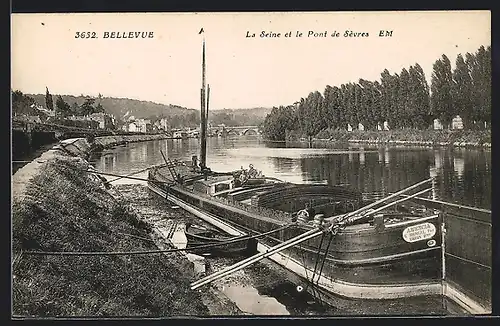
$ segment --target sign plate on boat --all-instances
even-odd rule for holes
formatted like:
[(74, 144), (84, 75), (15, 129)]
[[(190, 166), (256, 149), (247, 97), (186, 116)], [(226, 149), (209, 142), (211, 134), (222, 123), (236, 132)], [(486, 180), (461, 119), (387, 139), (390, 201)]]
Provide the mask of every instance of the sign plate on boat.
[(404, 229), (402, 234), (403, 238), (406, 242), (410, 242), (410, 243), (422, 240), (430, 239), (435, 235), (436, 231), (436, 227), (431, 223), (426, 222), (421, 224), (410, 226)]

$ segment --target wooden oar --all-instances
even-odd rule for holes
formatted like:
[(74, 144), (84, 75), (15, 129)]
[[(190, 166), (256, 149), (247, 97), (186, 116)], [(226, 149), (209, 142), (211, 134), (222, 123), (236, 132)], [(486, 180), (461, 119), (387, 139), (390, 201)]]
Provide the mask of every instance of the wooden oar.
[(423, 190), (412, 195), (406, 196), (403, 198), (396, 201), (390, 203), (386, 205), (369, 212), (368, 212), (362, 216), (365, 217), (366, 217), (374, 214), (382, 210), (399, 203), (402, 202), (406, 201), (410, 199), (418, 196), (424, 193), (432, 190), (432, 188), (428, 188), (424, 190)]
[[(424, 180), (406, 188), (390, 195), (386, 197), (372, 203), (362, 207), (352, 212), (350, 212), (346, 214), (341, 219), (345, 219), (373, 207), (385, 202), (388, 200), (403, 194), (426, 183), (430, 182), (434, 178), (430, 178), (425, 180)], [(328, 218), (324, 220), (330, 221), (333, 219), (332, 218)]]

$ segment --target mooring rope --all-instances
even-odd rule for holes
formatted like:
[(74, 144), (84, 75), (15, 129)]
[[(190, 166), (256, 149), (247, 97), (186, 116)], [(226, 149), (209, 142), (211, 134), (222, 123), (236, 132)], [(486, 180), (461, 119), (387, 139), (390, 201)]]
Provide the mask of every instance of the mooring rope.
[(321, 277), (321, 274), (327, 257), (330, 246), (333, 240), (334, 234), (332, 233), (330, 233), (330, 238), (322, 260), (322, 262), (319, 273), (319, 276), (316, 283), (318, 284)]
[(321, 240), (319, 245), (318, 250), (316, 254), (315, 265), (313, 272), (311, 281), (314, 283), (314, 279), (316, 275), (318, 264), (319, 258), (320, 260), (321, 252), (321, 247), (322, 247), (325, 236), (325, 233), (323, 233), (321, 237)]
[(251, 236), (247, 236), (218, 243), (198, 246), (187, 248), (180, 248), (159, 250), (137, 251), (123, 251), (101, 252), (96, 251), (92, 252), (83, 252), (61, 251), (57, 252), (41, 251), (23, 251), (24, 254), (31, 255), (61, 256), (106, 256), (129, 255), (140, 255), (151, 254), (166, 253), (184, 251), (190, 251), (199, 249), (203, 249), (212, 248), (229, 244), (234, 243), (240, 242), (265, 236), (293, 226), (295, 224), (288, 224), (276, 229), (263, 233), (258, 234)]

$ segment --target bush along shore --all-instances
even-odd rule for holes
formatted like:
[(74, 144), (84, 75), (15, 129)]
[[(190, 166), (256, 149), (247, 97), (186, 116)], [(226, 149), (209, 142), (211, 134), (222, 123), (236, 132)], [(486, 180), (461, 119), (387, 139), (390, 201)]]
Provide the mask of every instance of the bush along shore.
[(405, 129), (401, 130), (375, 131), (366, 131), (354, 130), (350, 132), (343, 130), (325, 130), (319, 133), (313, 140), (324, 141), (347, 142), (356, 143), (379, 144), (413, 145), (434, 146), (476, 147), (477, 148), (491, 148), (491, 130), (426, 130)]
[(140, 255), (87, 255), (83, 256), (33, 255), (28, 252), (114, 252), (158, 250), (152, 226), (142, 221), (140, 217), (112, 187), (106, 187), (103, 178), (88, 172), (89, 164), (85, 159), (96, 143), (106, 147), (115, 144), (109, 139), (95, 139), (93, 146), (83, 139), (69, 141), (53, 148), (19, 170), (13, 177), (12, 220), (12, 251), (13, 316), (18, 317), (111, 317), (136, 316), (145, 317), (178, 316), (204, 316), (223, 311), (228, 314), (240, 314), (239, 310), (230, 302), (219, 300), (211, 306), (207, 302), (215, 301), (218, 295), (213, 290), (204, 292), (190, 290), (190, 283), (194, 278), (192, 268), (183, 254), (163, 253)]

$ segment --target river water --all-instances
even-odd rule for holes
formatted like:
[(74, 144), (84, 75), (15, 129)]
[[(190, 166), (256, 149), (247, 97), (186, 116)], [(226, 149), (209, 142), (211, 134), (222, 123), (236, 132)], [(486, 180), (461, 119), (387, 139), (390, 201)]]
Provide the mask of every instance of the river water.
[[(432, 176), (436, 176), (435, 198), (464, 205), (491, 209), (491, 151), (444, 148), (352, 145), (327, 143), (310, 146), (301, 143), (291, 144), (265, 142), (254, 135), (230, 138), (208, 138), (207, 143), (207, 165), (214, 171), (231, 171), (252, 164), (265, 175), (296, 183), (346, 184), (363, 192), (383, 194), (393, 192)], [(327, 306), (321, 296), (313, 296), (305, 291), (297, 292), (297, 285), (304, 285), (301, 279), (265, 260), (242, 271), (240, 281), (218, 282), (218, 288), (245, 313), (260, 315), (447, 315), (457, 308), (448, 301), (438, 297), (426, 297), (381, 301), (366, 301), (331, 298)], [(193, 155), (199, 155), (199, 139), (173, 140), (163, 140), (129, 144), (104, 151), (100, 156), (93, 159), (96, 168), (103, 172), (125, 175), (164, 162), (160, 150), (173, 159), (190, 160)], [(158, 199), (143, 197), (147, 191), (144, 181), (124, 179), (113, 182), (144, 214), (160, 214), (173, 209)], [(239, 260), (212, 258), (209, 264), (222, 268)], [(133, 176), (146, 179), (147, 171)], [(179, 214), (172, 210), (171, 215)]]
[[(365, 193), (377, 193), (382, 194), (396, 191), (432, 176), (436, 176), (435, 198), (463, 205), (491, 209), (491, 150), (472, 149), (389, 146), (375, 146), (328, 143), (314, 144), (311, 149), (304, 143), (287, 144), (278, 142), (271, 143), (263, 141), (255, 135), (230, 138), (208, 138), (207, 143), (207, 164), (213, 171), (231, 171), (252, 164), (265, 175), (296, 183), (309, 183), (346, 184)], [(106, 151), (96, 162), (96, 166), (100, 171), (127, 174), (163, 162), (160, 149), (171, 158), (190, 160), (191, 156), (199, 153), (198, 138), (184, 140), (166, 140), (136, 143)], [(119, 181), (130, 184), (131, 180), (123, 179)], [(144, 172), (137, 177), (144, 177), (148, 174)]]

